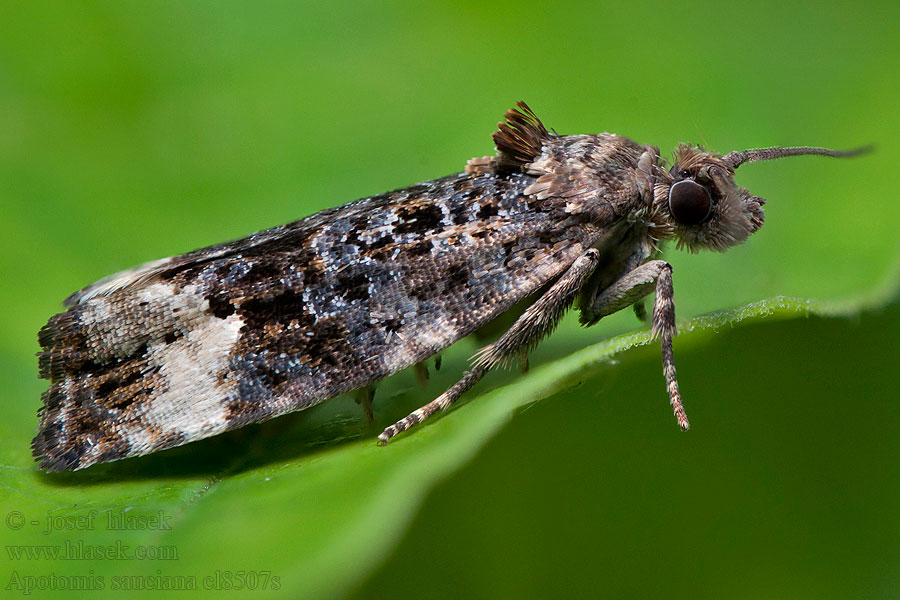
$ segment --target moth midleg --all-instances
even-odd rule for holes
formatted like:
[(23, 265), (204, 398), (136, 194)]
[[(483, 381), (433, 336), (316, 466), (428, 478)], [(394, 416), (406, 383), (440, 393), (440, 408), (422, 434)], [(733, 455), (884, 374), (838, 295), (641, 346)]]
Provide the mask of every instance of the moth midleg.
[(378, 436), (379, 444), (384, 445), (394, 436), (426, 420), (438, 411), (443, 410), (451, 405), (464, 393), (476, 384), (488, 369), (481, 367), (477, 367), (469, 371), (465, 372), (462, 378), (436, 399), (418, 409), (394, 424), (388, 427)]
[(689, 429), (689, 423), (683, 405), (677, 381), (672, 342), (676, 333), (674, 300), (671, 265), (663, 260), (651, 260), (627, 273), (597, 296), (592, 302), (583, 307), (582, 321), (591, 325), (602, 317), (613, 313), (635, 303), (655, 289), (655, 300), (652, 318), (652, 337), (660, 341), (662, 353), (663, 370), (671, 405), (679, 426), (684, 430)]
[(462, 379), (437, 398), (386, 429), (379, 436), (379, 443), (383, 444), (396, 435), (425, 420), (437, 412), (450, 406), (465, 392), (477, 383), (488, 370), (518, 355), (526, 353), (543, 337), (551, 332), (567, 309), (571, 306), (580, 289), (599, 263), (601, 253), (595, 249), (589, 249), (575, 261), (556, 283), (528, 308), (502, 336), (476, 354), (473, 369), (465, 373)]
[(647, 315), (645, 302), (643, 300), (639, 300), (634, 304), (632, 305), (633, 311), (638, 320), (646, 324), (648, 321), (648, 315)]

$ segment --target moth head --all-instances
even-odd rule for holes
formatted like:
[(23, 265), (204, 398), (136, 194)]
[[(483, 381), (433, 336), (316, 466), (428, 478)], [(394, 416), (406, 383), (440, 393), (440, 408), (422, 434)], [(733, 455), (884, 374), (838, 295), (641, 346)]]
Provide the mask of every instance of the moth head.
[(845, 158), (868, 151), (868, 147), (850, 151), (841, 151), (812, 147), (778, 147), (737, 151), (722, 156), (696, 147), (682, 144), (677, 147), (672, 167), (659, 175), (654, 190), (654, 212), (661, 217), (666, 236), (677, 237), (679, 248), (684, 247), (694, 252), (704, 249), (722, 251), (745, 240), (762, 227), (764, 220), (763, 204), (767, 201), (734, 184), (735, 169), (746, 163), (800, 155), (820, 155)]

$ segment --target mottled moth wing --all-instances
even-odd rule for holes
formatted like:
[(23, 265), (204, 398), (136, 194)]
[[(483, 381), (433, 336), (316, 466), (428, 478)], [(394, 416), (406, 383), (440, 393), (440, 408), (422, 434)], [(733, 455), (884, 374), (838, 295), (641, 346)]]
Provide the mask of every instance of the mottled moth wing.
[(365, 199), (230, 243), (159, 261), (113, 276), (70, 296), (68, 310), (51, 318), (40, 332), (40, 376), (50, 380), (32, 450), (46, 470), (66, 470), (168, 448), (305, 407), (375, 381), (429, 357), (484, 324), (562, 272), (585, 248), (577, 235), (560, 230), (560, 208), (523, 202), (522, 191), (536, 180), (531, 174), (460, 174)]

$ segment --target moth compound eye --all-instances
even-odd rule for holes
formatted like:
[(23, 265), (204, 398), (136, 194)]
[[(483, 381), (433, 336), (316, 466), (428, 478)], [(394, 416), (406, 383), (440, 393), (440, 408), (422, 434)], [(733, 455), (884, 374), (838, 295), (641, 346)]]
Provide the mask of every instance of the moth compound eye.
[(696, 225), (704, 222), (710, 216), (712, 208), (712, 200), (707, 188), (691, 180), (683, 180), (677, 182), (670, 187), (669, 198), (669, 209), (675, 220), (684, 225)]

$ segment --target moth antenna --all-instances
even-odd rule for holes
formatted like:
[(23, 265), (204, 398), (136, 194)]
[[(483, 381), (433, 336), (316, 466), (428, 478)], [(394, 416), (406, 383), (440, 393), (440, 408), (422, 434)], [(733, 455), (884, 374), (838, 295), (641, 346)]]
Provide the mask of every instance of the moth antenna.
[(737, 169), (741, 164), (775, 159), (792, 156), (809, 155), (818, 155), (836, 157), (852, 157), (867, 153), (874, 149), (873, 144), (851, 150), (843, 151), (819, 147), (775, 147), (737, 151), (730, 152), (721, 159), (733, 169)]

